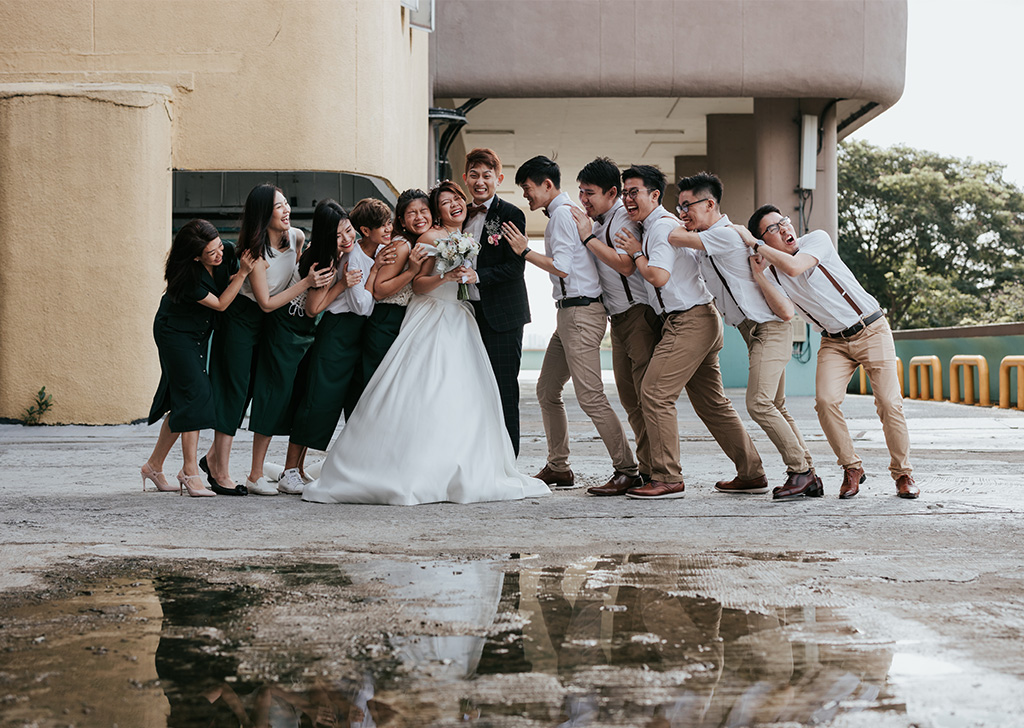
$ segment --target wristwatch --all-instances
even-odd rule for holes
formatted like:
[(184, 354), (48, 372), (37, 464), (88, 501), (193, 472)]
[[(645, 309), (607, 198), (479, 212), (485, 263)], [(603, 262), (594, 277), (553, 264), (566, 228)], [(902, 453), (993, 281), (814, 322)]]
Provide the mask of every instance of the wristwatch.
[(638, 257), (642, 256), (646, 257), (646, 255), (642, 250), (634, 253), (631, 256), (634, 261), (638, 259)]
[(759, 241), (754, 244), (753, 249), (753, 253), (758, 253), (759, 247), (763, 246), (765, 244), (761, 241)]
[(524, 260), (526, 260), (527, 256), (531, 251), (532, 250), (528, 247), (523, 250), (523, 251), (520, 255), (520, 257)]

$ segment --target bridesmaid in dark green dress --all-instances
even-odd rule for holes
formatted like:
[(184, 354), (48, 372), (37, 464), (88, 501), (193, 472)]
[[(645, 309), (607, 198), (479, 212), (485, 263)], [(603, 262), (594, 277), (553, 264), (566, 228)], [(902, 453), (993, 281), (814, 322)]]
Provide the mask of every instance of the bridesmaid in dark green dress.
[[(323, 286), (333, 280), (333, 271), (313, 269), (304, 277), (294, 280), (295, 255), (305, 242), (302, 231), (290, 227), (290, 206), (282, 191), (273, 185), (265, 184), (252, 188), (245, 203), (236, 250), (248, 252), (255, 261), (253, 270), (241, 292), (229, 309), (213, 343), (210, 373), (213, 389), (215, 414), (213, 447), (199, 464), (207, 473), (211, 487), (220, 494), (246, 495), (247, 486), (236, 486), (229, 474), (230, 452), (236, 430), (241, 424), (254, 391), (272, 393), (275, 387), (266, 385), (276, 366), (276, 357), (260, 356), (259, 346), (274, 346), (288, 338), (285, 327), (270, 324), (270, 314), (286, 306), (311, 287)], [(274, 494), (262, 477), (262, 463), (276, 425), (275, 411), (265, 412), (266, 398), (260, 395), (260, 405), (254, 404), (250, 426), (254, 431), (253, 464), (259, 463), (255, 493)]]
[[(195, 219), (183, 226), (174, 238), (165, 269), (167, 286), (154, 321), (154, 334), (161, 366), (161, 378), (148, 419), (150, 425), (164, 417), (155, 450), (141, 469), (144, 491), (146, 480), (150, 480), (160, 491), (188, 490), (190, 496), (213, 496), (214, 492), (204, 489), (196, 460), (199, 430), (214, 427), (214, 410), (210, 379), (207, 373), (207, 351), (216, 312), (224, 311), (235, 298), (253, 266), (252, 256), (244, 255), (239, 263), (233, 253), (226, 254), (217, 230), (208, 221)], [(183, 466), (177, 477), (180, 486), (170, 486), (163, 474), (163, 462), (180, 434), (182, 443)]]

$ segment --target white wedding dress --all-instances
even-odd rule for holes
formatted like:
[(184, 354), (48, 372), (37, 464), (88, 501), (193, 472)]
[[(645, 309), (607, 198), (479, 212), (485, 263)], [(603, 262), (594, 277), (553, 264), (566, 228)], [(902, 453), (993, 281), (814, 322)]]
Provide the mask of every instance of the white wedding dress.
[(318, 480), (305, 485), (303, 500), (321, 503), (353, 503), (407, 505), (447, 501), (458, 503), (510, 500), (549, 494), (548, 486), (517, 471), (511, 444), (505, 428), (497, 385), (470, 305), (457, 300), (458, 282), (448, 282), (428, 294), (412, 296), (399, 334), (365, 389), (355, 409), (330, 450)]

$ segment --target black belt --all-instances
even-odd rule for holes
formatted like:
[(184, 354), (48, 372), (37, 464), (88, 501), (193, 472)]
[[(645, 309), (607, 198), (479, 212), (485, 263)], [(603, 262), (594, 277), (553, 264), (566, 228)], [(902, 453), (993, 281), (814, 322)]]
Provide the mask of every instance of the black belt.
[(603, 300), (601, 296), (595, 298), (580, 296), (581, 297), (565, 298), (554, 301), (557, 309), (581, 306), (586, 306), (595, 303), (603, 303)]
[(884, 316), (883, 310), (878, 310), (871, 314), (852, 326), (838, 333), (832, 333), (825, 331), (822, 332), (822, 336), (832, 339), (848, 339), (860, 332), (869, 325)]

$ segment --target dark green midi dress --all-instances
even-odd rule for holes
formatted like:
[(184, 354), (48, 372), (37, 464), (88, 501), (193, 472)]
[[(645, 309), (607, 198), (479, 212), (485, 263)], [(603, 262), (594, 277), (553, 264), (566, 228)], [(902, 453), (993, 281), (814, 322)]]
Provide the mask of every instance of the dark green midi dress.
[(173, 301), (167, 293), (162, 296), (153, 329), (161, 366), (161, 377), (147, 421), (152, 425), (169, 411), (168, 425), (172, 432), (189, 432), (213, 427), (215, 423), (215, 411), (210, 378), (208, 374), (207, 357), (211, 333), (219, 316), (217, 312), (199, 303), (209, 294), (219, 296), (228, 285), (231, 275), (238, 270), (237, 258), (226, 248), (222, 263), (215, 268), (212, 276), (203, 268), (199, 285), (178, 301)]

